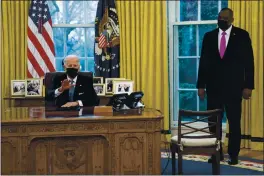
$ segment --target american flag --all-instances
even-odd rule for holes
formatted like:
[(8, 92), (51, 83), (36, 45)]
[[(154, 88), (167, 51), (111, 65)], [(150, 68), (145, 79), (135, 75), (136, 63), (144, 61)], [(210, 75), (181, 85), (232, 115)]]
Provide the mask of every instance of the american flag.
[(99, 48), (103, 48), (107, 47), (108, 42), (107, 33), (105, 30), (100, 34), (99, 41), (98, 40), (99, 43), (98, 44)]
[(27, 74), (28, 78), (38, 78), (43, 76), (47, 72), (55, 72), (55, 53), (53, 39), (52, 22), (49, 10), (47, 0), (32, 0), (29, 11), (27, 33), (28, 31), (27, 46), (27, 54), (28, 62), (27, 60), (28, 65)]

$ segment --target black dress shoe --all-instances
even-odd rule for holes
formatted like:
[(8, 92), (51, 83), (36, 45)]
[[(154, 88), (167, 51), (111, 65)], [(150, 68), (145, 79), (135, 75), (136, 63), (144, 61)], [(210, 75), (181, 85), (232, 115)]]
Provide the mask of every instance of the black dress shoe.
[[(220, 154), (220, 161), (223, 161), (224, 159), (224, 155), (222, 154)], [(208, 159), (208, 163), (212, 163), (212, 156)]]
[(228, 159), (228, 164), (230, 165), (234, 165), (238, 164), (238, 157), (230, 157), (229, 161)]

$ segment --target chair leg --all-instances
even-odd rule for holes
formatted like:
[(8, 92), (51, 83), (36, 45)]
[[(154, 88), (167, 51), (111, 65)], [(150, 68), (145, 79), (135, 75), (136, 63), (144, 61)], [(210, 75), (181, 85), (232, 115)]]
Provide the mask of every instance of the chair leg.
[(216, 157), (214, 153), (212, 156), (212, 174), (215, 175), (216, 173)]
[(212, 165), (213, 175), (220, 175), (220, 153), (219, 152), (215, 152), (217, 153), (213, 155), (212, 160)]
[(216, 175), (220, 175), (220, 152), (217, 152), (216, 157)]
[(182, 168), (182, 154), (180, 150), (178, 152), (178, 173), (179, 175), (183, 174), (183, 170), (182, 172), (183, 169)]
[(175, 150), (171, 150), (172, 152), (171, 151), (172, 155), (172, 175), (176, 175), (176, 169), (175, 156)]

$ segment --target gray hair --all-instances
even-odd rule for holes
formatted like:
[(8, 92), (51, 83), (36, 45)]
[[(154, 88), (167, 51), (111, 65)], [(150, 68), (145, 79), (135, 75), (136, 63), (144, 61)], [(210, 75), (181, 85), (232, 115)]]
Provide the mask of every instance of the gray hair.
[(67, 56), (63, 59), (64, 66), (65, 65), (66, 65), (68, 59), (73, 58), (74, 57), (78, 59), (79, 66), (80, 64), (80, 60), (78, 56), (74, 55), (69, 55)]

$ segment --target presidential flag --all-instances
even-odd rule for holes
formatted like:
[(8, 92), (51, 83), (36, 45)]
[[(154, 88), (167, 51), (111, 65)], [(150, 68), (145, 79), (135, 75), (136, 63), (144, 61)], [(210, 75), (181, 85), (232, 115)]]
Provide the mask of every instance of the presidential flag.
[(52, 22), (47, 1), (45, 0), (32, 0), (29, 11), (28, 21), (27, 34), (28, 34), (27, 41), (27, 74), (28, 78), (38, 78), (43, 76), (47, 72), (55, 72), (55, 54), (53, 38)]
[(94, 51), (95, 63), (95, 76), (107, 78), (115, 78), (119, 77), (120, 71), (120, 61), (119, 57), (120, 53), (119, 27), (118, 18), (115, 6), (115, 0), (99, 0), (98, 2), (95, 23), (95, 47)]

